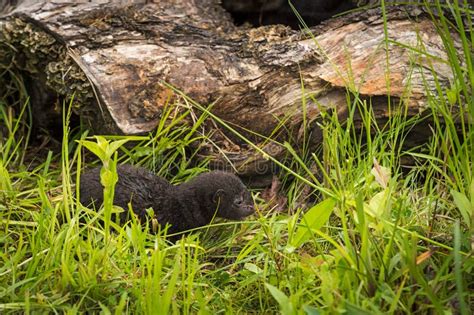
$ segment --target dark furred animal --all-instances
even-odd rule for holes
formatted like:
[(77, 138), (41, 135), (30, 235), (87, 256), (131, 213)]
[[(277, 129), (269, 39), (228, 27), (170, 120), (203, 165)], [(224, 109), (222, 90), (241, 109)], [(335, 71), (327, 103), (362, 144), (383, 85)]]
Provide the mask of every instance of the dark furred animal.
[[(250, 194), (240, 179), (233, 174), (220, 171), (214, 171), (202, 174), (185, 183), (175, 186), (144, 168), (127, 165), (117, 166), (118, 181), (115, 187), (114, 204), (123, 208), (126, 211), (120, 214), (120, 221), (123, 225), (128, 219), (128, 203), (131, 203), (134, 212), (142, 222), (146, 222), (147, 216), (146, 209), (153, 208), (155, 216), (159, 224), (163, 227), (168, 223), (171, 225), (167, 234), (180, 232), (209, 224), (214, 216), (235, 220), (239, 220), (253, 213), (254, 209), (253, 202)], [(80, 184), (80, 200), (83, 205), (88, 206), (93, 202), (97, 209), (103, 202), (103, 188), (100, 182), (100, 168), (95, 168), (85, 172), (81, 177)], [(150, 222), (152, 218), (148, 218)]]
[(221, 0), (223, 7), (230, 12), (237, 24), (241, 24), (245, 22), (249, 22), (255, 26), (274, 24), (283, 24), (299, 30), (301, 24), (292, 7), (298, 12), (308, 26), (314, 26), (335, 15), (354, 8), (354, 3), (357, 0), (295, 0), (291, 1), (292, 5), (289, 4), (288, 0)]

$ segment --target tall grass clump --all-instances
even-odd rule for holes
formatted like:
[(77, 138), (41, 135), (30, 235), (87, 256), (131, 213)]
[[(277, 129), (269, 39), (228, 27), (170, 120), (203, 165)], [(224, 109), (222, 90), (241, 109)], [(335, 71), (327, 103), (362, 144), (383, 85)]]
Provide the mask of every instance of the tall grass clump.
[[(62, 147), (59, 152), (48, 152), (46, 160), (32, 167), (25, 137), (29, 131), (29, 120), (24, 118), (27, 106), (22, 106), (18, 115), (12, 115), (13, 108), (2, 102), (0, 116), (3, 136), (0, 140), (2, 151), (0, 169), (0, 220), (2, 249), (0, 268), (0, 310), (5, 311), (43, 311), (50, 312), (77, 311), (154, 312), (159, 311), (191, 309), (194, 305), (189, 298), (190, 290), (195, 286), (192, 275), (198, 273), (203, 264), (198, 258), (203, 252), (193, 239), (186, 239), (172, 246), (163, 239), (154, 237), (136, 221), (123, 228), (110, 221), (111, 203), (114, 194), (109, 190), (106, 197), (109, 207), (95, 211), (83, 207), (76, 199), (78, 188), (75, 184), (85, 163), (87, 167), (101, 163), (108, 170), (106, 174), (112, 178), (116, 177), (114, 164), (128, 162), (147, 166), (163, 176), (180, 181), (205, 170), (205, 161), (201, 164), (190, 164), (194, 153), (191, 144), (202, 136), (198, 130), (206, 115), (197, 118), (191, 128), (182, 122), (191, 112), (185, 110), (172, 117), (171, 105), (162, 118), (170, 123), (161, 122), (155, 133), (142, 137), (100, 137), (88, 139), (87, 132), (70, 131), (71, 103), (64, 106)], [(178, 291), (188, 298), (175, 302), (175, 295)], [(98, 161), (87, 155), (84, 146), (98, 156)], [(136, 145), (125, 146), (126, 141)]]
[[(436, 9), (436, 24), (444, 42), (454, 79), (447, 90), (437, 81), (435, 91), (429, 92), (429, 113), (407, 118), (405, 100), (390, 99), (390, 118), (384, 125), (377, 121), (373, 104), (354, 89), (347, 90), (348, 118), (343, 121), (333, 112), (324, 112), (319, 125), (323, 141), (318, 149), (305, 144), (280, 143), (270, 137), (263, 139), (284, 147), (288, 158), (283, 162), (267, 157), (278, 165), (290, 211), (277, 212), (254, 190), (257, 214), (244, 222), (216, 222), (174, 242), (164, 237), (166, 230), (155, 235), (135, 220), (121, 227), (111, 219), (114, 212), (130, 210), (114, 207), (113, 198), (117, 164), (130, 163), (143, 166), (175, 183), (184, 181), (207, 169), (206, 160), (196, 163), (196, 143), (208, 140), (201, 127), (209, 118), (263, 154), (263, 150), (204, 107), (183, 95), (177, 103), (166, 107), (156, 130), (147, 136), (89, 136), (88, 132), (70, 125), (71, 103), (64, 102), (61, 147), (57, 150), (45, 148), (40, 155), (31, 136), (31, 116), (23, 84), (8, 68), (2, 70), (1, 82), (7, 82), (0, 95), (0, 310), (4, 313), (84, 313), (151, 313), (155, 314), (280, 313), (286, 314), (385, 313), (441, 313), (470, 314), (473, 308), (473, 262), (472, 251), (474, 196), (473, 162), (474, 154), (474, 111), (472, 51), (474, 29), (459, 18), (467, 13), (456, 2), (448, 7), (455, 18), (443, 16), (447, 5), (425, 6), (428, 11)], [(97, 209), (86, 208), (78, 202), (79, 188), (76, 184), (83, 169), (96, 166), (104, 167), (105, 205)], [(421, 125), (429, 126), (431, 135), (427, 142), (415, 148), (407, 146), (413, 131)], [(451, 33), (453, 29), (460, 34), (464, 54), (457, 57)], [(414, 52), (428, 55), (421, 46), (411, 48)], [(402, 45), (386, 38), (385, 45)]]

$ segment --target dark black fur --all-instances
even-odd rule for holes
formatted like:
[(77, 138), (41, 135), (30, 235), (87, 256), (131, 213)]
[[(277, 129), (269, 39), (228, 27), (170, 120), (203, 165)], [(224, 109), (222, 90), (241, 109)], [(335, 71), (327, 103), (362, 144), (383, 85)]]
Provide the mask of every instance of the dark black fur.
[[(287, 0), (222, 0), (223, 7), (230, 12), (237, 24), (241, 24), (245, 22), (249, 22), (255, 26), (274, 24), (282, 24), (287, 25), (295, 29), (299, 29), (300, 22)], [(303, 19), (308, 26), (313, 26), (319, 24), (330, 17), (356, 7), (352, 4), (356, 0), (293, 0), (292, 3), (297, 12)]]
[[(141, 222), (145, 222), (148, 216), (146, 209), (153, 208), (155, 216), (159, 224), (163, 227), (168, 223), (170, 227), (168, 233), (175, 233), (206, 225), (211, 222), (214, 216), (230, 219), (239, 220), (253, 213), (254, 209), (252, 198), (242, 181), (235, 175), (227, 172), (215, 171), (201, 174), (190, 181), (177, 186), (171, 185), (164, 179), (155, 175), (146, 169), (129, 165), (121, 165), (117, 167), (118, 181), (115, 188), (114, 204), (127, 210), (120, 215), (120, 223), (125, 223), (128, 219), (128, 203), (131, 202), (133, 211), (137, 215)], [(103, 188), (100, 182), (100, 167), (85, 172), (81, 177), (80, 184), (80, 202), (88, 207), (93, 201), (97, 209), (103, 202)], [(148, 218), (150, 222), (152, 218)]]

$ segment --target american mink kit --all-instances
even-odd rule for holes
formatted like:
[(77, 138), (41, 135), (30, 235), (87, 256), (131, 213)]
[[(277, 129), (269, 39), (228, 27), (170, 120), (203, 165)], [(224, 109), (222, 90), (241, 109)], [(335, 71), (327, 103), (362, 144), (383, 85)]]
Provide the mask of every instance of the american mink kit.
[[(161, 177), (157, 176), (145, 168), (128, 165), (117, 165), (118, 181), (115, 186), (114, 205), (122, 207), (125, 211), (120, 214), (120, 223), (124, 224), (129, 218), (128, 203), (131, 203), (133, 211), (142, 223), (146, 223), (147, 217), (150, 223), (152, 219), (145, 209), (153, 208), (155, 217), (163, 229), (166, 224), (170, 224), (168, 234), (181, 232), (209, 224), (214, 216), (235, 220), (240, 220), (254, 213), (253, 201), (250, 193), (240, 179), (235, 174), (219, 171), (214, 171), (201, 174), (187, 182), (174, 186)], [(103, 188), (100, 182), (100, 167), (83, 172), (80, 181), (80, 202), (86, 207), (93, 203), (97, 210), (103, 204)]]

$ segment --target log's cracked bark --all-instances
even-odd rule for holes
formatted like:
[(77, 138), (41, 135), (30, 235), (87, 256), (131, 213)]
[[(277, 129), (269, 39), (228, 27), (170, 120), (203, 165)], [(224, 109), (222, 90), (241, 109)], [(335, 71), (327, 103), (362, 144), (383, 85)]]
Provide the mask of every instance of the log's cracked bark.
[[(383, 19), (377, 10), (338, 18), (311, 29), (314, 36), (279, 25), (268, 26), (253, 29), (235, 27), (228, 14), (213, 0), (162, 0), (155, 3), (122, 4), (120, 0), (104, 3), (52, 2), (23, 6), (0, 20), (3, 38), (14, 51), (0, 56), (0, 62), (8, 56), (20, 68), (36, 79), (36, 89), (46, 94), (57, 94), (67, 97), (75, 95), (75, 110), (91, 122), (91, 126), (102, 132), (137, 134), (151, 131), (156, 127), (164, 106), (180, 97), (163, 82), (176, 87), (202, 105), (214, 103), (212, 113), (242, 129), (268, 137), (283, 120), (286, 126), (277, 136), (298, 142), (305, 128), (313, 128), (313, 144), (321, 140), (315, 122), (319, 119), (321, 110), (332, 108), (344, 115), (347, 104), (347, 92), (361, 93), (365, 98), (378, 97), (374, 104), (381, 122), (390, 116), (384, 95), (400, 100), (411, 117), (427, 109), (427, 91), (435, 91), (438, 83), (444, 90), (453, 80), (442, 41), (432, 21), (422, 16), (414, 20), (396, 10), (388, 12), (387, 32), (390, 42), (385, 40)], [(265, 160), (230, 135), (238, 150), (229, 149), (228, 156), (245, 175), (255, 172), (255, 165)], [(266, 144), (265, 149), (276, 157), (284, 151), (274, 144)], [(243, 131), (256, 142), (264, 140)], [(220, 160), (219, 153), (209, 151), (216, 159)], [(302, 126), (304, 114), (309, 124)], [(44, 109), (51, 104), (36, 104)], [(460, 40), (453, 34), (456, 44)]]

